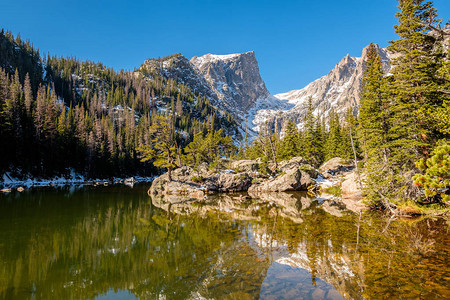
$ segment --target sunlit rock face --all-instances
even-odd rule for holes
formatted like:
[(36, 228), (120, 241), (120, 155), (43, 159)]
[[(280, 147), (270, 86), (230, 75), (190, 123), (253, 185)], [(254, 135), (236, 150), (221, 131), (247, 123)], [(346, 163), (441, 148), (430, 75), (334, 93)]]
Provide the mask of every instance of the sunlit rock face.
[(260, 75), (258, 63), (254, 51), (242, 53), (221, 55), (208, 54), (201, 56), (196, 56), (189, 60), (181, 54), (172, 55), (164, 58), (146, 60), (137, 72), (150, 76), (153, 71), (166, 79), (170, 79), (184, 85), (195, 93), (207, 98), (214, 106), (231, 114), (240, 125), (242, 136), (246, 128), (250, 135), (254, 135), (264, 121), (268, 110), (284, 110), (293, 106), (271, 95)]
[[(301, 127), (306, 111), (306, 106), (311, 96), (315, 114), (322, 117), (327, 118), (332, 109), (342, 116), (350, 107), (356, 112), (359, 105), (362, 80), (363, 74), (366, 66), (368, 46), (364, 48), (360, 57), (352, 57), (347, 54), (329, 73), (314, 81), (301, 89), (275, 95), (275, 97), (294, 106), (293, 108), (280, 112), (273, 112), (269, 119), (281, 129), (288, 120), (293, 121)], [(391, 67), (390, 61), (391, 55), (387, 50), (376, 45), (379, 54), (383, 63), (383, 70), (386, 74), (390, 71)]]
[(263, 81), (260, 76), (258, 65), (254, 51), (244, 53), (227, 55), (217, 55), (209, 54), (199, 57), (193, 57), (190, 61), (210, 85), (217, 95), (220, 100), (225, 100), (226, 105), (241, 112), (247, 111), (253, 107), (257, 100), (269, 97), (270, 95)]

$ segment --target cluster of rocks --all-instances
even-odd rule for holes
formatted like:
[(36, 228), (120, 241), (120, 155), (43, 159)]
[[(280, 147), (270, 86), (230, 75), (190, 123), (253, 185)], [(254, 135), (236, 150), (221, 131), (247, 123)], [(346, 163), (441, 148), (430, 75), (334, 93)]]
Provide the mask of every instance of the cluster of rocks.
[(324, 181), (331, 185), (340, 186), (342, 193), (341, 202), (347, 206), (351, 206), (354, 212), (364, 207), (361, 202), (361, 186), (357, 175), (351, 162), (338, 158), (334, 158), (326, 162), (317, 170), (306, 160), (301, 157), (295, 157), (289, 160), (281, 162), (277, 167), (277, 173), (272, 176), (262, 174), (262, 169), (274, 170), (274, 166), (264, 164), (260, 159), (254, 160), (241, 160), (229, 162), (229, 169), (220, 171), (211, 171), (204, 165), (196, 168), (185, 166), (172, 171), (172, 180), (168, 181), (168, 175), (164, 174), (154, 180), (149, 192), (152, 197), (174, 198), (170, 202), (174, 203), (183, 198), (193, 199), (203, 199), (207, 194), (246, 192), (252, 197), (261, 198), (272, 193), (278, 193), (296, 191), (309, 191), (319, 189)]
[(212, 171), (208, 171), (204, 166), (194, 170), (192, 167), (186, 166), (176, 169), (172, 173), (172, 181), (167, 180), (169, 175), (165, 174), (155, 179), (149, 191), (150, 195), (183, 195), (195, 198), (203, 197), (207, 193), (232, 192), (273, 192), (302, 191), (315, 186), (314, 178), (318, 177), (318, 172), (304, 159), (300, 157), (295, 157), (290, 160), (281, 163), (278, 169), (278, 173), (274, 176), (263, 175), (259, 171), (263, 168), (261, 160), (243, 160), (235, 161), (230, 163), (230, 169), (218, 172)]

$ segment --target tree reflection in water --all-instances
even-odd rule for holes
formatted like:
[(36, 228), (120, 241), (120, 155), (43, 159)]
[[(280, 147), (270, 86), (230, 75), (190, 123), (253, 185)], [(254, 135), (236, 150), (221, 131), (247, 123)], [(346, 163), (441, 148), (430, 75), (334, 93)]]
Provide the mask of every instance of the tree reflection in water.
[(443, 219), (388, 220), (378, 215), (356, 215), (331, 202), (318, 203), (304, 194), (268, 194), (249, 200), (239, 195), (225, 195), (201, 201), (192, 201), (176, 198), (148, 198), (145, 187), (85, 187), (75, 191), (66, 189), (37, 191), (0, 197), (0, 299), (90, 299), (98, 297), (104, 299), (115, 293), (135, 296), (143, 299), (165, 297), (169, 299), (206, 298), (299, 298), (328, 299), (351, 298), (410, 298), (433, 298), (446, 297), (449, 293), (449, 244), (448, 226)]

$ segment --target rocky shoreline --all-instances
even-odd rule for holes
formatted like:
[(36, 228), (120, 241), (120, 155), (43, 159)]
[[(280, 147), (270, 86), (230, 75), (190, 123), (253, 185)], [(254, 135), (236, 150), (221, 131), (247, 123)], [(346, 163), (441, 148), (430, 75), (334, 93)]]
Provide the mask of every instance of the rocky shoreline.
[(67, 176), (56, 176), (52, 178), (30, 178), (20, 179), (13, 176), (8, 173), (4, 173), (0, 178), (0, 192), (7, 193), (14, 191), (22, 192), (26, 189), (36, 187), (55, 187), (75, 185), (90, 185), (97, 186), (101, 185), (106, 186), (112, 184), (124, 184), (130, 186), (132, 186), (137, 183), (152, 182), (155, 178), (154, 176), (146, 177), (138, 176), (119, 178), (120, 177), (104, 178), (86, 178), (82, 175), (73, 173)]
[[(361, 202), (361, 188), (352, 164), (340, 158), (334, 158), (325, 163), (317, 170), (307, 161), (301, 157), (295, 157), (289, 160), (281, 162), (271, 176), (260, 172), (265, 168), (261, 160), (241, 160), (228, 162), (227, 169), (218, 171), (210, 170), (205, 166), (194, 168), (190, 166), (183, 166), (172, 171), (172, 180), (169, 181), (168, 174), (161, 175), (154, 180), (148, 192), (150, 196), (164, 199), (168, 202), (177, 202), (181, 199), (188, 200), (198, 200), (206, 198), (211, 194), (244, 192), (248, 194), (239, 197), (260, 198), (269, 195), (274, 195), (287, 192), (306, 191), (317, 193), (319, 198), (341, 202), (351, 210), (357, 212), (368, 207)], [(327, 189), (333, 186), (341, 191), (342, 197), (327, 194)]]

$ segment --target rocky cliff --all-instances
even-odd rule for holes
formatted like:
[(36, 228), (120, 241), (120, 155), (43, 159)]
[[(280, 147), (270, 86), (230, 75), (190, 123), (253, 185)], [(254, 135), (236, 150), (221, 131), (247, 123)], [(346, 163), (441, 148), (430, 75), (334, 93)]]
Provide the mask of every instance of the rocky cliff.
[[(362, 79), (367, 59), (368, 46), (363, 49), (361, 57), (352, 57), (347, 54), (328, 74), (312, 82), (300, 90), (295, 90), (285, 93), (275, 95), (278, 99), (286, 101), (295, 107), (280, 113), (280, 112), (273, 111), (270, 117), (281, 126), (288, 120), (292, 120), (298, 124), (302, 124), (306, 108), (307, 100), (311, 96), (316, 115), (327, 117), (332, 109), (339, 114), (343, 114), (350, 107), (356, 109), (359, 105), (360, 99), (359, 95), (361, 90)], [(376, 45), (384, 66), (384, 71), (387, 75), (391, 67), (390, 62), (391, 55), (384, 49)]]
[(267, 89), (260, 75), (257, 60), (253, 51), (249, 51), (241, 54), (219, 55), (207, 54), (200, 57), (193, 57), (190, 61), (210, 85), (225, 109), (231, 113), (239, 120), (246, 123), (249, 129), (253, 129), (258, 130), (258, 126), (264, 119), (254, 119), (257, 112), (261, 110), (270, 109), (282, 110), (288, 108), (286, 104), (271, 95)]
[(243, 53), (224, 55), (207, 54), (199, 57), (195, 56), (190, 61), (182, 55), (178, 54), (159, 59), (148, 59), (137, 71), (144, 71), (150, 74), (154, 72), (168, 79), (174, 79), (178, 84), (183, 84), (196, 93), (206, 97), (217, 107), (230, 113), (241, 125), (241, 130), (248, 128), (250, 134), (254, 133), (259, 129), (259, 124), (265, 120), (263, 112), (269, 109), (284, 110), (294, 106), (271, 95), (267, 89), (260, 75), (258, 64), (254, 51)]
[(158, 59), (147, 59), (139, 69), (139, 71), (155, 72), (167, 79), (173, 79), (179, 84), (184, 84), (197, 94), (209, 98), (212, 103), (215, 104), (218, 98), (215, 92), (210, 87), (209, 83), (204, 78), (194, 67), (185, 56), (178, 54), (173, 55)]
[[(150, 70), (185, 85), (197, 94), (207, 97), (213, 105), (230, 113), (241, 125), (242, 130), (248, 128), (250, 135), (255, 134), (266, 120), (276, 127), (282, 130), (288, 120), (293, 121), (301, 126), (306, 110), (307, 98), (312, 97), (316, 115), (327, 117), (332, 109), (341, 115), (350, 107), (355, 109), (359, 107), (362, 78), (367, 58), (368, 47), (363, 49), (361, 57), (346, 56), (326, 75), (312, 82), (302, 89), (275, 95), (271, 95), (260, 75), (257, 60), (253, 51), (243, 53), (224, 55), (207, 54), (203, 56), (196, 56), (189, 60), (180, 54), (174, 55), (161, 59), (148, 59), (140, 69)], [(377, 45), (378, 51), (383, 61), (385, 74), (389, 72), (391, 67), (390, 62), (391, 54)]]

